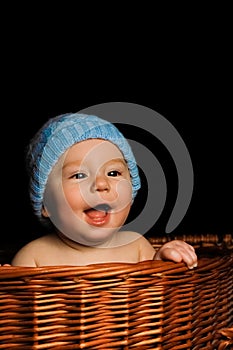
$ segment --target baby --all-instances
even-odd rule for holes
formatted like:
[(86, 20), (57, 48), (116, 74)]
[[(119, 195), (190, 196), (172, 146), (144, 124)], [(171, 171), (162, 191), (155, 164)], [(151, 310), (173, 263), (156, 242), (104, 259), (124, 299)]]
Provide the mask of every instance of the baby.
[(129, 144), (120, 131), (111, 123), (96, 116), (73, 113), (58, 116), (48, 120), (36, 134), (30, 143), (27, 156), (28, 167), (30, 178), (30, 198), (36, 216), (44, 223), (50, 224), (53, 228), (53, 233), (47, 234), (28, 243), (17, 252), (12, 261), (12, 266), (30, 266), (73, 265), (80, 266), (97, 263), (118, 262), (135, 263), (146, 260), (170, 260), (176, 262), (184, 261), (190, 269), (197, 266), (197, 257), (192, 246), (181, 240), (175, 240), (165, 243), (157, 252), (146, 238), (140, 233), (121, 230), (129, 213), (135, 197), (141, 185), (136, 161)]

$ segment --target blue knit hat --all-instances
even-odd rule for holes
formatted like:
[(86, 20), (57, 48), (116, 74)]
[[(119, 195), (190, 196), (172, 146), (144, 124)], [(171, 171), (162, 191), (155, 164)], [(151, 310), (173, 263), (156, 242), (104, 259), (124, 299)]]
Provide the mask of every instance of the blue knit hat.
[(132, 199), (134, 199), (141, 185), (136, 161), (129, 144), (126, 139), (118, 129), (112, 123), (93, 115), (74, 113), (70, 113), (57, 116), (48, 120), (36, 134), (29, 145), (27, 156), (27, 163), (30, 179), (30, 197), (35, 214), (41, 219), (43, 218), (41, 213), (45, 188), (50, 172), (63, 153), (75, 143), (89, 139), (94, 139), (98, 138), (110, 141), (120, 149), (127, 163), (131, 177), (132, 187)]

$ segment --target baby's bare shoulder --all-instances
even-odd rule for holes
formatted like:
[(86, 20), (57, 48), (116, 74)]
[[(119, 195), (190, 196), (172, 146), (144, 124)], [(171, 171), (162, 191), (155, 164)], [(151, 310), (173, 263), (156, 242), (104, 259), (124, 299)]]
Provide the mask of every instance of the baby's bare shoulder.
[(11, 263), (12, 265), (21, 266), (19, 265), (28, 266), (35, 266), (35, 259), (39, 254), (43, 254), (46, 250), (48, 247), (52, 247), (56, 242), (57, 240), (56, 235), (48, 235), (40, 237), (24, 245), (15, 255)]
[(26, 250), (31, 249), (36, 249), (41, 246), (46, 246), (52, 244), (54, 244), (57, 240), (57, 236), (53, 234), (51, 234), (43, 236), (31, 241), (21, 248), (22, 249)]
[(129, 245), (136, 251), (138, 251), (138, 259), (139, 261), (152, 260), (155, 253), (155, 251), (153, 247), (150, 243), (147, 238), (146, 238), (141, 234), (137, 232), (131, 231), (124, 232), (121, 232), (121, 235), (122, 243), (125, 238), (128, 242), (124, 243)]

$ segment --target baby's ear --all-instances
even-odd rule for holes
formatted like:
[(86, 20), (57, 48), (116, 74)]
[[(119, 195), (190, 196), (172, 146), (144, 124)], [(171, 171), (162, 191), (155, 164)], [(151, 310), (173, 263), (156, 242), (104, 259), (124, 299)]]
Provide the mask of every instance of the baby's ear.
[(46, 218), (50, 217), (50, 215), (46, 207), (43, 205), (42, 208), (42, 216)]

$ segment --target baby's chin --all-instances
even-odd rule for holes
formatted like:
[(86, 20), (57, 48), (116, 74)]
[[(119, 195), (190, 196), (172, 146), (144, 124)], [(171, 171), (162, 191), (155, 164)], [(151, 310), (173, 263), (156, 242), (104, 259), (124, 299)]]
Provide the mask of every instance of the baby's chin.
[(62, 232), (62, 236), (63, 236), (67, 239), (76, 244), (87, 247), (100, 247), (102, 248), (111, 246), (113, 241), (114, 241), (114, 237), (118, 229), (106, 228), (101, 228), (94, 226), (87, 232), (83, 233), (77, 232), (71, 231), (73, 232)]

